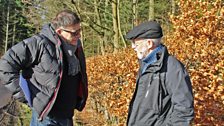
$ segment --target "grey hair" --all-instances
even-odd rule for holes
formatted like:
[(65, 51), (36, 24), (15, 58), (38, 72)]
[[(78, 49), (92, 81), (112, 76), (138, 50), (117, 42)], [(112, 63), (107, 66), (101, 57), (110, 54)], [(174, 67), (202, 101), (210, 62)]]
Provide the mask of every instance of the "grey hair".
[(148, 39), (150, 40), (155, 44), (153, 45), (157, 46), (161, 44), (161, 39), (163, 38), (157, 38), (155, 39)]
[(64, 10), (60, 12), (59, 12), (56, 16), (51, 22), (52, 26), (56, 29), (60, 27), (64, 27), (69, 25), (76, 24), (80, 23), (80, 19), (76, 13), (69, 10)]

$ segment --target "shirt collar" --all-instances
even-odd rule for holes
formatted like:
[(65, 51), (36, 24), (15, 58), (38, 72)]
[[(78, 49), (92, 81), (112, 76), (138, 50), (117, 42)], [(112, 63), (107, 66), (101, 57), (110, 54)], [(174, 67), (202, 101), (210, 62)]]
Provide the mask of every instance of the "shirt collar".
[(148, 63), (152, 61), (157, 60), (156, 58), (156, 54), (162, 49), (162, 45), (161, 44), (155, 48), (150, 54), (147, 54), (149, 55), (145, 57), (142, 61), (146, 63)]
[(149, 55), (142, 60), (143, 64), (142, 63), (143, 67), (142, 74), (144, 72), (149, 65), (157, 61), (157, 57), (156, 54), (162, 49), (162, 45), (161, 44), (155, 48), (150, 54), (147, 54)]

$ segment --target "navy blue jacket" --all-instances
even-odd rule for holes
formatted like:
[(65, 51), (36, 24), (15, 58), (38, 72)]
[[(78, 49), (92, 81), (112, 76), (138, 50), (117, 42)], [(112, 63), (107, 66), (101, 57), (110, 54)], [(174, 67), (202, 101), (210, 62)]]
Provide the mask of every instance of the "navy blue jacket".
[(182, 63), (175, 58), (169, 54), (165, 46), (163, 46), (161, 51), (157, 52), (157, 61), (149, 65), (143, 73), (139, 73), (137, 80), (136, 89), (130, 104), (127, 125), (130, 126), (189, 126), (194, 117), (193, 95), (191, 82), (188, 74)]

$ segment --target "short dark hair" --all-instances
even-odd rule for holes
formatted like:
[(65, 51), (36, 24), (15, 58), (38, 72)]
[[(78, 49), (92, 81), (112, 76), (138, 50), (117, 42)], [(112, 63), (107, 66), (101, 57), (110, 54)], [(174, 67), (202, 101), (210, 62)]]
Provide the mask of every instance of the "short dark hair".
[(76, 13), (72, 11), (68, 10), (64, 10), (60, 12), (56, 15), (56, 16), (51, 22), (52, 26), (56, 29), (60, 27), (63, 27), (69, 25), (76, 24), (80, 23), (80, 19)]

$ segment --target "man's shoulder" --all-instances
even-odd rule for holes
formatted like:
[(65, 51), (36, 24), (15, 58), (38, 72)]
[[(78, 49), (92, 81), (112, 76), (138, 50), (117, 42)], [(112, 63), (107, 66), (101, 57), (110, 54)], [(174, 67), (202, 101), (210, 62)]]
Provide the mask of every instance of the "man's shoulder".
[(23, 40), (23, 41), (25, 44), (26, 45), (45, 45), (50, 43), (49, 39), (48, 39), (44, 36), (40, 34), (36, 34), (28, 38)]
[(182, 62), (180, 62), (177, 58), (172, 55), (170, 55), (169, 54), (167, 63), (168, 67), (177, 69), (178, 68), (182, 68), (184, 66)]

